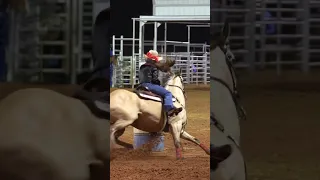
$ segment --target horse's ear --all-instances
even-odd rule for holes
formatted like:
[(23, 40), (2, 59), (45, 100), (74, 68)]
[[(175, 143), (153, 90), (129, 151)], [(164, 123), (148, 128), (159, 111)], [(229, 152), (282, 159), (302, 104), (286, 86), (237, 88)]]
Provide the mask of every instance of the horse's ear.
[(179, 68), (179, 75), (180, 77), (182, 73), (182, 69), (180, 68)]
[(227, 19), (224, 23), (224, 25), (222, 29), (222, 36), (225, 38), (223, 39), (228, 39), (228, 38), (230, 34), (230, 26), (228, 21)]

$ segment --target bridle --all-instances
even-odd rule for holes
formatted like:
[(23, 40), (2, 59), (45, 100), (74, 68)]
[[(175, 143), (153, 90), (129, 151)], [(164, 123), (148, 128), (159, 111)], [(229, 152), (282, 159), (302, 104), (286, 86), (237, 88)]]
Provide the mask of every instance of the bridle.
[(231, 75), (232, 81), (232, 87), (231, 87), (222, 79), (217, 77), (211, 76), (210, 75), (210, 80), (213, 80), (218, 82), (225, 86), (227, 88), (231, 95), (236, 107), (239, 119), (242, 120), (246, 120), (246, 113), (244, 109), (241, 105), (239, 101), (240, 97), (238, 92), (236, 80), (236, 76), (234, 68), (232, 64), (234, 57), (230, 50), (229, 49), (227, 44), (225, 44), (224, 47), (218, 46), (224, 53), (226, 57), (226, 63), (228, 67), (229, 71)]
[[(184, 86), (182, 77), (180, 76), (175, 75), (172, 79), (174, 79), (178, 77), (179, 77), (182, 85), (182, 87), (175, 85), (167, 84), (164, 86), (168, 86), (178, 88), (181, 90), (186, 100), (187, 98), (186, 93), (184, 89)], [(181, 102), (180, 102), (178, 98), (174, 97), (180, 105), (184, 108), (185, 108)]]
[[(234, 57), (225, 44), (225, 48), (223, 48), (219, 46), (220, 48), (224, 53), (226, 57), (225, 59), (230, 73), (232, 78), (232, 88), (223, 80), (220, 78), (212, 76), (210, 76), (210, 80), (212, 80), (216, 81), (220, 83), (226, 87), (230, 93), (235, 104), (238, 115), (239, 120), (246, 120), (246, 113), (244, 109), (240, 103), (239, 100), (240, 99), (237, 87), (235, 70), (232, 64)], [(216, 117), (215, 118), (214, 112), (211, 112), (210, 119), (210, 124), (213, 123), (213, 125), (217, 127), (222, 133), (226, 133), (224, 127)], [(240, 146), (231, 135), (227, 135), (227, 138), (231, 140), (241, 152), (240, 147)], [(247, 179), (247, 166), (244, 160), (245, 174), (245, 179)]]

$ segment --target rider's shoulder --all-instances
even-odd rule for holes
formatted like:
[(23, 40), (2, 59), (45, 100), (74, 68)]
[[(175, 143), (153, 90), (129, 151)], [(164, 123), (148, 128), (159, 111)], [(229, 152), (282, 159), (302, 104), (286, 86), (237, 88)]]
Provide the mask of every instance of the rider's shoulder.
[(141, 67), (153, 67), (153, 64), (147, 62), (143, 64), (142, 63)]

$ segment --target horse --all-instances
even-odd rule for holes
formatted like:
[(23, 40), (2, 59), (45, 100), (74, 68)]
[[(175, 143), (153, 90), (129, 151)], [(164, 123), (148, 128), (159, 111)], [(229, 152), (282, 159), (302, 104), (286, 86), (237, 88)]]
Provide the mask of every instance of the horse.
[[(124, 132), (126, 127), (130, 125), (140, 130), (152, 133), (165, 131), (166, 132), (171, 132), (176, 150), (176, 159), (179, 160), (184, 158), (181, 152), (181, 142), (180, 138), (193, 142), (200, 147), (210, 156), (210, 150), (196, 138), (184, 130), (187, 124), (186, 100), (186, 96), (184, 88), (183, 79), (181, 75), (181, 68), (180, 71), (175, 73), (169, 73), (164, 87), (174, 95), (173, 102), (176, 107), (181, 107), (184, 109), (176, 116), (168, 119), (166, 113), (164, 113), (163, 104), (162, 105), (163, 99), (157, 95), (153, 94), (144, 87), (140, 86), (136, 88), (136, 91), (132, 92), (122, 89), (115, 90), (110, 95), (111, 100), (110, 107), (110, 116), (111, 114), (110, 123), (110, 145), (111, 149), (117, 145), (123, 146), (127, 148), (132, 148), (132, 145), (121, 141), (118, 139)], [(165, 129), (167, 125), (169, 130)]]
[(109, 154), (109, 132), (110, 124), (108, 118), (99, 117), (93, 111), (94, 107), (90, 102), (86, 104), (79, 99), (64, 95), (49, 89), (33, 88), (27, 88), (15, 91), (0, 101), (0, 173), (1, 179), (19, 180), (41, 180), (45, 179), (52, 180), (86, 180), (90, 178), (90, 166), (93, 164), (101, 164), (101, 167), (109, 168), (110, 155)]
[(233, 70), (232, 62), (235, 58), (229, 47), (228, 38), (230, 34), (230, 28), (228, 22), (226, 21), (222, 29), (221, 33), (216, 33), (212, 38), (210, 50), (211, 64), (210, 63), (211, 72), (210, 74), (211, 78), (210, 85), (212, 90), (210, 95), (211, 121), (211, 143), (215, 145), (232, 144), (233, 151), (229, 158), (219, 164), (220, 165), (211, 171), (211, 179), (219, 178), (217, 176), (221, 179), (246, 180), (246, 167), (244, 159), (240, 149), (240, 128), (239, 119), (245, 118), (245, 113), (238, 101), (237, 83), (234, 68)]

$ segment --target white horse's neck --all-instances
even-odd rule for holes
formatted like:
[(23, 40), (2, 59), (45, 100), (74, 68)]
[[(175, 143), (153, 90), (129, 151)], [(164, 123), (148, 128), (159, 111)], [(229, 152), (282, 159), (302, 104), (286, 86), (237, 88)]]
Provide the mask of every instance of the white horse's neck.
[[(215, 113), (216, 117), (221, 123), (224, 127), (225, 133), (233, 137), (238, 144), (240, 143), (240, 128), (238, 116), (236, 108), (233, 100), (228, 89), (224, 87), (221, 83), (213, 80), (211, 80), (210, 84), (215, 90), (211, 92), (210, 98), (211, 104), (210, 109), (211, 107), (211, 112)], [(212, 50), (210, 56), (211, 60), (210, 64), (211, 72), (210, 76), (218, 78), (222, 80), (231, 88), (233, 87), (233, 83), (232, 76), (229, 69), (224, 52), (219, 48), (215, 48), (217, 49)], [(221, 88), (217, 87), (219, 84)]]
[[(178, 77), (171, 79), (168, 81), (166, 87), (165, 85), (165, 89), (166, 89), (171, 92), (173, 96), (177, 99), (178, 99), (179, 103), (183, 106), (185, 107), (185, 98), (184, 94), (182, 90), (183, 86), (181, 81), (179, 77)], [(172, 85), (174, 86), (169, 86)]]
[(232, 75), (230, 72), (229, 68), (226, 61), (226, 57), (223, 51), (218, 47), (216, 48), (210, 52), (210, 76), (212, 76), (218, 78), (226, 82), (231, 89), (233, 85)]

